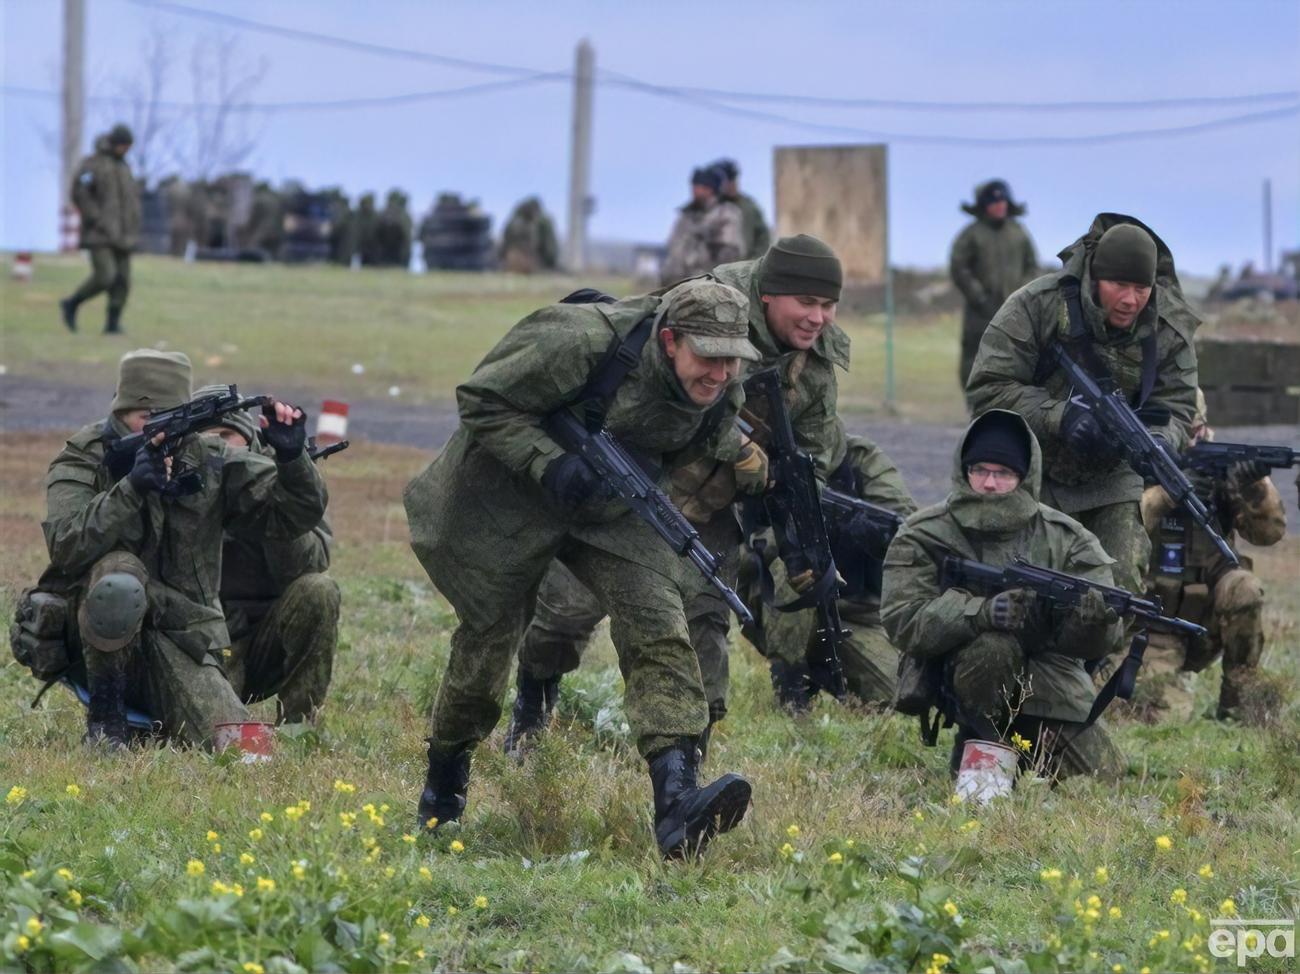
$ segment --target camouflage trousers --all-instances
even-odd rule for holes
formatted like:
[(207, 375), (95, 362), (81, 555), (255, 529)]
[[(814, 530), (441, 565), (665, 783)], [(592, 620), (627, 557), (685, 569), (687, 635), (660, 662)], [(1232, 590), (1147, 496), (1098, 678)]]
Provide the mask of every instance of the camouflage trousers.
[[(519, 670), (534, 679), (547, 680), (577, 670), (597, 628), (606, 614), (598, 598), (560, 561), (552, 561), (539, 588), (535, 612), (520, 644)], [(686, 592), (685, 608), (691, 645), (697, 657), (712, 723), (724, 717), (729, 683), (729, 648), (730, 608), (693, 568), (688, 568), (683, 580)], [(723, 560), (723, 580), (734, 586), (739, 551), (725, 524), (710, 523), (701, 528), (702, 539), (711, 550), (729, 552)]]
[(277, 599), (261, 602), (232, 602), (225, 605), (232, 643), (224, 662), (232, 686), (243, 701), (253, 702), (276, 696), (280, 721), (297, 722), (313, 719), (325, 700), (331, 678), (339, 622), (340, 595), (337, 583), (326, 574), (308, 573), (292, 581)]
[(964, 736), (1004, 740), (1016, 732), (1033, 743), (1047, 774), (1056, 777), (1084, 774), (1112, 778), (1124, 773), (1123, 759), (1099, 722), (1091, 725), (1018, 712), (1027, 671), (1025, 652), (1016, 636), (1006, 632), (982, 633), (965, 646), (948, 655), (944, 668), (944, 684), (956, 722)]
[[(1116, 562), (1113, 568), (1115, 585), (1132, 593), (1142, 593), (1145, 589), (1143, 577), (1151, 555), (1151, 541), (1142, 524), (1139, 504), (1135, 501), (1117, 503), (1075, 512), (1071, 515), (1097, 537), (1103, 548)], [(1123, 649), (1103, 659), (1094, 674), (1098, 686), (1103, 685), (1128, 653), (1127, 639)]]
[(1205, 626), (1209, 632), (1204, 639), (1193, 641), (1162, 633), (1153, 633), (1144, 656), (1135, 696), (1138, 703), (1153, 707), (1163, 718), (1184, 721), (1193, 717), (1194, 704), (1189, 674), (1205, 669), (1221, 656), (1223, 672), (1217, 711), (1218, 718), (1238, 716), (1243, 703), (1250, 696), (1250, 685), (1259, 664), (1264, 642), (1262, 619), (1264, 589), (1256, 575), (1244, 568), (1227, 571), (1211, 589), (1208, 610), (1203, 618), (1193, 620)]
[(79, 304), (94, 297), (103, 292), (108, 292), (108, 308), (119, 311), (125, 306), (129, 292), (131, 252), (104, 246), (89, 249), (92, 270), (91, 274), (70, 297), (71, 302)]
[(513, 655), (534, 612), (537, 591), (552, 561), (557, 557), (610, 613), (611, 632), (625, 686), (625, 710), (640, 753), (646, 757), (687, 738), (697, 738), (708, 724), (708, 707), (684, 609), (684, 580), (678, 558), (647, 527), (627, 514), (618, 528), (626, 546), (637, 550), (637, 562), (569, 535), (561, 542), (559, 550), (541, 551), (491, 587), (492, 621), (479, 627), (463, 620), (452, 635), (449, 661), (433, 707), (431, 747), (452, 752), (486, 739), (499, 721)]

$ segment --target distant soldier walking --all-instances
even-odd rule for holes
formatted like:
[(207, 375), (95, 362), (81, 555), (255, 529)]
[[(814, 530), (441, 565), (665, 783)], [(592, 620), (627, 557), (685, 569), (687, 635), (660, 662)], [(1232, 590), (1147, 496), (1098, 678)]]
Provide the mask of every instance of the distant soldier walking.
[(744, 246), (742, 240), (743, 217), (737, 204), (719, 200), (723, 174), (715, 168), (694, 169), (692, 177), (692, 200), (681, 209), (669, 237), (666, 255), (660, 276), (662, 285), (670, 285), (686, 278), (706, 273), (718, 265), (742, 259)]
[(92, 274), (72, 295), (60, 302), (63, 322), (70, 331), (76, 331), (76, 311), (81, 304), (103, 292), (108, 291), (108, 305), (104, 334), (122, 334), (120, 321), (130, 288), (130, 254), (137, 247), (141, 218), (140, 193), (125, 157), (133, 142), (133, 135), (127, 126), (119, 124), (96, 140), (95, 152), (83, 159), (77, 171), (71, 191), (73, 201), (80, 214), (80, 246), (90, 252)]
[(955, 238), (950, 257), (950, 276), (965, 300), (961, 337), (960, 381), (965, 388), (982, 337), (991, 320), (1008, 296), (1038, 275), (1037, 257), (1032, 240), (1016, 218), (1025, 212), (1025, 204), (1013, 202), (1008, 184), (999, 178), (977, 186), (974, 204), (963, 204), (962, 209), (976, 218)]

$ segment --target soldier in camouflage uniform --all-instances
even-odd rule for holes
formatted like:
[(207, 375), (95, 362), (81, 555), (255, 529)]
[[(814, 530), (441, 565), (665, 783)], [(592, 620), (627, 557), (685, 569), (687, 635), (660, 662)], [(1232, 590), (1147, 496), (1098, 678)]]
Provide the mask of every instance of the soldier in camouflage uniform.
[(559, 247), (553, 223), (537, 196), (530, 196), (517, 205), (503, 231), (501, 246), (501, 264), (505, 270), (516, 273), (531, 273), (556, 269), (559, 256)]
[(1016, 218), (1025, 213), (1025, 206), (1012, 200), (1010, 188), (1004, 180), (996, 179), (976, 187), (974, 204), (962, 204), (962, 210), (975, 217), (954, 240), (950, 257), (950, 276), (965, 300), (961, 335), (960, 382), (965, 388), (983, 335), (994, 315), (1012, 293), (1038, 275), (1037, 256), (1032, 239)]
[[(1182, 511), (1173, 507), (1165, 490), (1155, 484), (1144, 491), (1141, 504), (1143, 522), (1153, 542), (1149, 579), (1151, 591), (1161, 599), (1165, 612), (1207, 627), (1209, 635), (1199, 640), (1185, 640), (1168, 633), (1153, 633), (1144, 658), (1141, 685), (1144, 697), (1154, 699), (1173, 719), (1186, 720), (1192, 716), (1192, 698), (1181, 674), (1201, 671), (1222, 655), (1223, 676), (1216, 716), (1221, 719), (1238, 717), (1265, 643), (1262, 622), (1264, 590), (1247, 557), (1241, 557), (1241, 567), (1232, 567), (1196, 523)], [(1219, 533), (1231, 544), (1236, 532), (1253, 545), (1266, 546), (1278, 543), (1286, 534), (1286, 517), (1280, 494), (1268, 475), (1267, 465), (1241, 462), (1230, 469), (1224, 482), (1193, 474), (1197, 492), (1213, 512)], [(1190, 442), (1214, 439), (1207, 421), (1204, 396), (1199, 391)]]
[(951, 492), (945, 501), (911, 515), (894, 540), (885, 557), (881, 614), (886, 632), (900, 651), (923, 664), (940, 663), (940, 705), (959, 727), (953, 753), (954, 771), (967, 738), (1009, 741), (1014, 732), (1036, 744), (1050, 774), (1118, 775), (1123, 767), (1100, 723), (1084, 726), (1094, 699), (1093, 684), (1084, 664), (1114, 651), (1122, 637), (1123, 623), (1095, 591), (1069, 610), (1047, 608), (1026, 590), (1016, 589), (986, 597), (939, 585), (940, 566), (948, 554), (1001, 566), (1019, 555), (1033, 563), (1111, 586), (1113, 562), (1092, 534), (1071, 518), (1038, 501), (1042, 456), (1027, 423), (1016, 414), (994, 409), (973, 421), (955, 454)]
[[(278, 720), (288, 723), (314, 720), (327, 695), (337, 641), (340, 595), (337, 583), (327, 575), (334, 536), (326, 517), (310, 531), (290, 540), (243, 534), (236, 524), (227, 531), (223, 543), (220, 597), (231, 642), (224, 666), (233, 689), (247, 703), (277, 697)], [(245, 411), (227, 414), (221, 425), (206, 434), (221, 438), (232, 451), (248, 449), (271, 457), (274, 453), (262, 443), (254, 417)], [(215, 385), (199, 390), (197, 396), (226, 392), (227, 386)]]
[(720, 198), (737, 206), (742, 214), (742, 250), (741, 259), (755, 259), (765, 254), (771, 243), (770, 231), (761, 208), (753, 197), (741, 192), (739, 188), (739, 166), (733, 159), (721, 159), (711, 165), (722, 175)]
[[(1027, 421), (1043, 447), (1043, 502), (1079, 520), (1116, 560), (1116, 585), (1137, 592), (1150, 554), (1150, 541), (1142, 526), (1139, 508), (1143, 480), (1118, 453), (1112, 438), (1085, 407), (1074, 403), (1067, 375), (1050, 359), (1054, 347), (1062, 341), (1081, 360), (1089, 344), (1152, 431), (1173, 451), (1183, 448), (1195, 407), (1197, 364), (1192, 339), (1199, 320), (1184, 301), (1169, 249), (1147, 228), (1129, 216), (1108, 213), (1097, 216), (1087, 234), (1060, 253), (1064, 270), (1041, 277), (1012, 295), (994, 317), (984, 337), (967, 388), (968, 401), (977, 412), (999, 407), (1017, 412)], [(1078, 280), (1085, 336), (1072, 339), (1062, 284), (1067, 277)]]
[(108, 292), (108, 306), (104, 333), (121, 334), (120, 318), (130, 290), (130, 254), (138, 246), (141, 221), (140, 192), (125, 156), (133, 142), (132, 132), (120, 123), (95, 141), (95, 153), (81, 160), (71, 190), (72, 199), (80, 214), (80, 246), (89, 251), (93, 273), (73, 294), (59, 303), (63, 320), (69, 331), (76, 331), (76, 315), (79, 305), (102, 292)]
[(708, 168), (694, 170), (692, 177), (692, 201), (681, 208), (669, 237), (666, 254), (660, 275), (661, 284), (670, 285), (686, 278), (705, 273), (722, 263), (741, 259), (744, 252), (742, 233), (743, 219), (740, 209), (733, 203), (720, 200), (721, 172)]
[[(842, 285), (842, 266), (832, 250), (817, 238), (801, 235), (780, 239), (763, 258), (720, 266), (711, 276), (748, 296), (748, 339), (763, 357), (755, 368), (779, 367), (797, 443), (814, 458), (821, 476), (826, 477), (844, 461), (847, 440), (836, 412), (837, 386), (835, 367), (848, 370), (849, 338), (833, 321)], [(599, 600), (559, 569), (549, 573), (541, 588), (536, 613), (521, 643), (516, 697), (506, 748), (515, 753), (528, 735), (544, 730), (550, 720), (562, 674), (575, 670), (603, 613)], [(672, 470), (672, 498), (700, 531), (706, 546), (723, 556), (726, 576), (733, 580), (740, 566), (741, 533), (731, 506), (737, 491), (760, 491), (766, 482), (766, 461), (759, 448), (728, 467), (705, 460)], [(698, 586), (686, 605), (691, 634), (708, 695), (710, 728), (726, 715), (730, 611), (709, 587)], [(814, 585), (815, 579), (804, 578), (800, 586)]]
[[(880, 561), (859, 550), (835, 549), (836, 566), (845, 579), (838, 602), (840, 617), (851, 634), (839, 644), (838, 651), (848, 691), (864, 703), (890, 705), (897, 685), (898, 653), (886, 636), (880, 621)], [(818, 625), (815, 607), (786, 613), (772, 610), (763, 604), (757, 566), (751, 559), (741, 571), (742, 593), (758, 625), (743, 634), (771, 661), (773, 683), (779, 703), (793, 712), (805, 711), (811, 703), (811, 686), (806, 659)], [(847, 449), (844, 461), (831, 475), (829, 483), (833, 488), (906, 516), (917, 509), (896, 466), (880, 448), (865, 436), (846, 435)], [(792, 601), (796, 596), (785, 583), (785, 574), (778, 560), (769, 565), (779, 593), (777, 603)]]
[[(119, 745), (126, 741), (126, 705), (137, 707), (160, 721), (165, 734), (196, 745), (209, 743), (215, 723), (248, 721), (249, 713), (225, 676), (223, 656), (231, 642), (218, 598), (223, 533), (236, 526), (254, 536), (286, 541), (314, 528), (324, 514), (327, 492), (304, 448), (306, 415), (285, 403), (276, 403), (262, 419), (264, 436), (275, 457), (228, 449), (218, 438), (188, 436), (173, 455), (165, 458), (157, 445), (146, 444), (119, 466), (105, 463), (109, 443), (141, 429), (151, 410), (174, 407), (190, 399), (191, 363), (183, 354), (142, 350), (124, 355), (109, 417), (78, 430), (50, 466), (47, 478), (47, 514), (43, 527), (51, 561), (36, 590), (65, 600), (64, 642), (73, 677), (85, 680), (90, 692), (87, 738)], [(173, 498), (160, 493), (185, 471), (189, 491)]]
[(533, 610), (539, 583), (556, 557), (592, 590), (611, 616), (611, 631), (626, 686), (626, 709), (638, 750), (648, 763), (654, 794), (656, 840), (666, 858), (695, 853), (716, 833), (735, 827), (749, 804), (750, 784), (732, 773), (702, 787), (696, 783), (697, 743), (708, 722), (708, 707), (683, 608), (690, 568), (622, 503), (604, 500), (600, 480), (584, 459), (561, 448), (543, 429), (542, 417), (575, 404), (613, 346), (633, 333), (650, 335), (608, 405), (603, 426), (645, 464), (668, 469), (699, 455), (728, 466), (743, 454), (734, 416), (744, 396), (737, 382), (741, 362), (759, 357), (746, 338), (746, 296), (711, 281), (688, 281), (667, 292), (605, 304), (557, 304), (534, 313), (512, 328), (457, 391), (461, 424), (436, 460), (406, 488), (405, 499), (414, 550), (434, 583), (459, 614), (449, 661), (433, 710), (426, 785), (419, 804), (420, 827), (429, 829), (462, 816), (473, 747), (490, 733), (499, 718), (512, 656)]

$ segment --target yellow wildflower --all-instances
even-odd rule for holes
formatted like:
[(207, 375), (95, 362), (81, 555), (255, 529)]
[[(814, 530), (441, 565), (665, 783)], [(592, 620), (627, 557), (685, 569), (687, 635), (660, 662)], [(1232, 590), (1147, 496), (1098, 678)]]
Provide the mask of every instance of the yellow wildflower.
[(791, 823), (786, 830), (786, 834), (791, 838), (797, 837), (801, 831), (799, 825)]
[(1220, 912), (1225, 916), (1231, 917), (1236, 915), (1237, 909), (1235, 902), (1232, 898), (1227, 898), (1220, 903)]
[(837, 851), (830, 854), (827, 858), (827, 862), (831, 864), (839, 864), (843, 862), (843, 855)]
[(356, 792), (356, 786), (339, 779), (335, 779), (333, 786), (335, 791), (344, 794), (350, 794)]
[(40, 934), (44, 926), (43, 922), (36, 916), (30, 916), (26, 922), (25, 928), (28, 934), (34, 937)]
[(957, 793), (950, 795), (949, 804), (954, 805), (962, 804), (964, 800), (963, 796)]
[(219, 839), (219, 835), (216, 831), (208, 830), (206, 836), (207, 841), (211, 842), (215, 842)]
[(1032, 742), (1022, 736), (1018, 733), (1012, 733), (1011, 744), (1023, 752), (1029, 752), (1032, 747)]
[(231, 892), (231, 888), (219, 880), (214, 880), (211, 885), (211, 892), (215, 895), (222, 895)]
[(17, 785), (13, 785), (5, 797), (6, 804), (17, 806), (23, 802), (28, 796), (27, 788)]
[(396, 871), (395, 867), (390, 866), (385, 868), (385, 877), (391, 879), (396, 875)]
[(415, 836), (411, 834), (407, 833), (402, 835), (402, 841), (409, 844), (413, 844), (417, 841)]
[(1111, 920), (1119, 920), (1122, 916), (1122, 912), (1120, 908), (1115, 906), (1109, 908), (1108, 914)]
[(1102, 904), (1100, 898), (1095, 894), (1092, 895), (1087, 898), (1087, 907), (1094, 909), (1100, 909)]
[(1083, 916), (1090, 921), (1094, 921), (1100, 918), (1100, 913), (1098, 909), (1091, 907), (1084, 911)]
[(74, 881), (74, 874), (67, 867), (62, 867), (56, 870), (56, 876), (68, 882)]
[(261, 893), (270, 893), (274, 892), (276, 888), (276, 884), (274, 880), (268, 877), (258, 877), (256, 883), (257, 891)]
[(274, 818), (271, 812), (264, 811), (259, 814), (260, 821), (267, 824), (273, 822)]
[(1160, 835), (1155, 840), (1155, 845), (1158, 850), (1163, 851), (1168, 851), (1172, 849), (1173, 845), (1172, 839), (1167, 835)]
[(854, 839), (849, 839), (845, 841), (845, 847), (849, 849), (854, 848), (856, 843)]
[(254, 962), (245, 962), (242, 966), (242, 970), (247, 974), (264, 974), (264, 967), (260, 963)]
[(483, 895), (478, 895), (474, 901), (474, 906), (478, 909), (486, 909), (488, 905), (488, 901), (487, 897)]
[(284, 812), (285, 818), (291, 822), (296, 822), (303, 816), (305, 812), (300, 806), (295, 805), (285, 807)]
[(186, 865), (186, 871), (189, 876), (194, 877), (202, 876), (205, 871), (205, 866), (203, 862), (191, 858)]
[(301, 880), (305, 878), (306, 872), (306, 867), (300, 862), (292, 864), (291, 871), (295, 879)]
[(450, 851), (458, 854), (464, 851), (465, 847), (461, 841), (457, 839), (452, 841), (449, 846)]
[(297, 808), (299, 809), (304, 813), (311, 811), (311, 802), (306, 799), (297, 801)]
[(212, 850), (214, 854), (220, 854), (222, 850), (222, 845), (218, 842), (212, 844)]
[(355, 813), (341, 812), (340, 811), (339, 816), (340, 825), (345, 829), (351, 829), (355, 823), (356, 819)]
[(249, 853), (241, 853), (240, 858), (241, 864), (246, 865), (254, 864), (256, 861), (255, 857)]
[(77, 784), (73, 783), (69, 783), (65, 788), (65, 793), (69, 796), (73, 798), (79, 797), (81, 790)]
[(418, 872), (421, 878), (427, 881), (431, 881), (433, 877), (430, 869), (426, 866), (420, 866)]
[(1164, 929), (1157, 932), (1156, 937), (1160, 940), (1168, 940), (1171, 935), (1169, 930)]
[(238, 897), (242, 897), (244, 894), (244, 889), (242, 884), (236, 883), (232, 886), (230, 891), (234, 893)]
[(948, 900), (944, 903), (943, 908), (944, 912), (950, 917), (957, 917), (959, 910), (955, 903), (951, 900)]
[(21, 875), (21, 879), (26, 880), (31, 879), (35, 874), (35, 870), (29, 870), (24, 871)]
[(423, 928), (428, 928), (431, 922), (429, 917), (421, 913), (414, 921), (417, 926)]
[(255, 841), (253, 842), (259, 841), (263, 838), (264, 832), (259, 828), (254, 828), (248, 832), (250, 840)]
[(425, 952), (422, 948), (418, 948), (415, 952), (417, 959), (423, 960), (426, 956)]
[(439, 821), (437, 817), (435, 816), (426, 820), (425, 825), (425, 829), (432, 830), (437, 827)]
[(1100, 866), (1095, 869), (1094, 876), (1096, 882), (1100, 884), (1104, 884), (1108, 882), (1109, 878), (1107, 867), (1103, 866)]
[(449, 906), (447, 911), (449, 916), (456, 916), (459, 912), (459, 910), (455, 905)]
[(1124, 970), (1125, 970), (1122, 964), (1117, 963), (1112, 966), (1112, 970), (1113, 974), (1123, 974)]
[(1202, 913), (1194, 908), (1188, 910), (1188, 913), (1190, 918), (1194, 924), (1200, 924), (1203, 919)]
[(972, 819), (967, 821), (960, 827), (960, 831), (965, 832), (970, 832), (979, 830), (980, 826), (980, 822)]
[(66, 893), (69, 902), (75, 907), (79, 907), (83, 901), (82, 895), (77, 889), (71, 889)]
[(16, 941), (16, 946), (19, 952), (25, 952), (30, 948), (31, 940), (25, 935), (19, 935)]
[(387, 803), (382, 803), (379, 807), (379, 813), (384, 814), (390, 811), (390, 807)]
[(1177, 888), (1171, 892), (1170, 902), (1175, 905), (1183, 905), (1187, 899), (1187, 893), (1185, 889), (1181, 888)]
[(779, 851), (782, 857), (788, 859), (794, 854), (795, 850), (791, 844), (787, 842), (782, 845)]
[(1040, 879), (1046, 882), (1053, 882), (1058, 881), (1062, 878), (1062, 874), (1060, 870), (1055, 868), (1045, 868), (1040, 873)]
[(918, 809), (919, 810), (914, 811), (914, 816), (915, 820), (919, 822), (924, 821), (924, 815), (922, 811)]
[(1212, 879), (1215, 875), (1211, 865), (1209, 863), (1202, 865), (1198, 871), (1199, 876), (1204, 879)]

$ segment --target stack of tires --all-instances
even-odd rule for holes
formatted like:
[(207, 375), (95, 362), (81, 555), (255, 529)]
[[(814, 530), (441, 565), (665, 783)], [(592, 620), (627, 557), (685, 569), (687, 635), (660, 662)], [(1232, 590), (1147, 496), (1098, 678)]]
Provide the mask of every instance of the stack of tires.
[(491, 231), (491, 217), (480, 210), (476, 202), (465, 203), (457, 193), (441, 193), (438, 197), (436, 204), (420, 225), (420, 235), (426, 267), (430, 269), (480, 271), (492, 269), (495, 263), (494, 246)]

